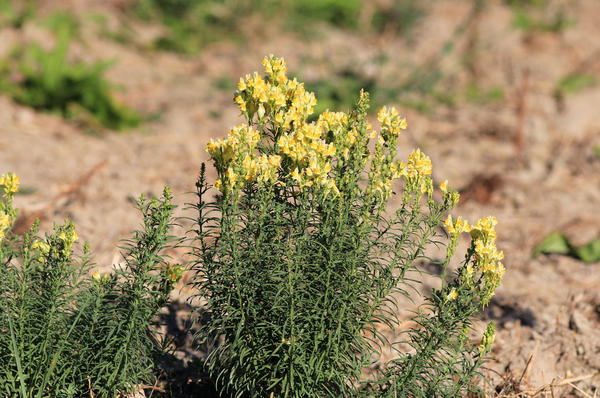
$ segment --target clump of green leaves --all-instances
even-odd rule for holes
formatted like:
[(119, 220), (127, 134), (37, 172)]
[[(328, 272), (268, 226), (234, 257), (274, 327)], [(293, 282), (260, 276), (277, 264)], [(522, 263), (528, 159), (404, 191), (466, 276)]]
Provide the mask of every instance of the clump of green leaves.
[(426, 9), (418, 2), (414, 0), (401, 0), (393, 2), (386, 7), (381, 6), (376, 9), (371, 22), (374, 29), (379, 32), (383, 32), (387, 29), (391, 28), (403, 35), (407, 35), (426, 14)]
[(20, 1), (12, 0), (0, 0), (0, 27), (7, 26), (17, 28), (21, 28), (26, 21), (32, 18), (35, 14), (35, 1), (31, 0)]
[(595, 77), (596, 76), (584, 74), (570, 74), (560, 79), (558, 83), (556, 88), (556, 92), (561, 95), (570, 94), (576, 93), (586, 88), (591, 87), (595, 85), (597, 81)]
[(174, 206), (167, 188), (162, 198), (146, 201), (142, 196), (138, 203), (144, 219), (144, 225), (124, 247), (124, 265), (117, 268), (110, 274), (88, 276), (91, 267), (89, 246), (85, 243), (82, 256), (73, 254), (77, 238), (73, 223), (67, 222), (42, 238), (38, 236), (36, 224), (23, 236), (12, 235), (9, 228), (17, 215), (12, 203), (14, 175), (8, 174), (0, 178), (5, 192), (0, 204), (0, 331), (0, 396), (15, 397), (74, 397), (91, 396), (114, 397), (130, 393), (151, 382), (156, 368), (154, 361), (161, 349), (153, 323), (158, 311), (167, 303), (170, 291), (181, 274), (181, 268), (168, 264), (160, 253), (173, 242), (168, 233)]
[(558, 231), (555, 231), (544, 238), (540, 244), (533, 249), (533, 257), (543, 254), (563, 254), (577, 259), (587, 263), (592, 263), (600, 261), (600, 238), (594, 239), (585, 244), (578, 246), (572, 243), (570, 239), (564, 234)]
[(480, 103), (487, 103), (501, 101), (504, 97), (504, 89), (499, 86), (492, 87), (488, 89), (485, 89), (479, 85), (475, 83), (471, 83), (466, 87), (465, 97), (468, 101)]
[(344, 28), (357, 28), (360, 14), (364, 2), (360, 0), (295, 0), (290, 3), (290, 8), (288, 18), (294, 18), (296, 23), (302, 23), (318, 21), (324, 21), (336, 26)]
[[(156, 48), (185, 54), (193, 54), (209, 43), (227, 38), (232, 39), (241, 39), (247, 33), (240, 29), (257, 16), (261, 19), (268, 20), (279, 28), (291, 30), (305, 34), (312, 33), (316, 24), (325, 23), (337, 28), (357, 30), (361, 28), (359, 21), (366, 4), (364, 0), (291, 0), (287, 1), (259, 0), (248, 2), (236, 0), (134, 0), (132, 8), (133, 14), (144, 21), (158, 21), (164, 24), (166, 32), (153, 43)], [(392, 24), (403, 34), (407, 33), (424, 14), (424, 9), (416, 5), (415, 1), (407, 0), (394, 5), (388, 9), (375, 4), (376, 9), (372, 21), (372, 26), (377, 32)]]
[[(382, 128), (375, 132), (366, 119), (370, 96), (364, 91), (350, 113), (324, 111), (315, 121), (309, 121), (317, 99), (296, 80), (287, 79), (284, 60), (267, 56), (263, 61), (267, 76), (249, 75), (240, 81), (234, 98), (247, 122), (230, 130), (227, 139), (212, 140), (206, 145), (219, 175), (213, 186), (220, 192), (211, 198), (211, 187), (204, 177), (204, 166), (197, 187), (198, 194), (194, 257), (198, 295), (204, 304), (198, 311), (199, 339), (208, 349), (206, 364), (219, 391), (234, 397), (337, 397), (456, 396), (476, 389), (473, 380), (491, 347), (495, 333), (491, 323), (478, 346), (471, 344), (468, 335), (473, 317), (489, 302), (503, 275), (502, 254), (496, 248), (495, 217), (487, 217), (472, 227), (462, 220), (447, 217), (445, 222), (450, 238), (442, 267), (441, 288), (436, 288), (413, 318), (418, 326), (402, 331), (413, 352), (398, 352), (398, 357), (367, 379), (364, 372), (371, 368), (388, 342), (381, 331), (381, 325), (393, 329), (399, 326), (397, 295), (409, 296), (417, 275), (416, 262), (426, 257), (427, 246), (442, 243), (441, 222), (458, 201), (458, 193), (448, 189), (446, 182), (440, 185), (441, 200), (434, 199), (430, 158), (416, 149), (405, 162), (396, 159), (397, 139), (407, 124), (394, 108), (383, 107), (377, 115)], [(449, 266), (462, 232), (471, 232), (472, 244), (456, 273)], [(388, 198), (398, 194), (398, 209), (387, 212)], [(397, 189), (392, 183), (400, 179)]]
[(544, 2), (537, 1), (530, 4), (522, 4), (516, 1), (513, 7), (513, 23), (515, 27), (529, 33), (536, 32), (542, 32), (559, 33), (563, 31), (574, 24), (574, 21), (570, 19), (562, 8), (558, 9), (551, 14), (545, 13)]
[(162, 23), (167, 30), (165, 34), (155, 40), (154, 45), (157, 49), (186, 54), (195, 54), (208, 43), (228, 37), (234, 37), (242, 16), (252, 10), (252, 4), (243, 2), (227, 0), (136, 0), (133, 4), (132, 11), (135, 16), (144, 21), (157, 21)]
[(362, 88), (372, 93), (378, 93), (379, 91), (375, 79), (366, 77), (349, 69), (339, 71), (339, 72), (327, 79), (313, 81), (305, 83), (308, 90), (314, 91), (316, 96), (320, 99), (316, 106), (315, 111), (316, 115), (320, 114), (326, 110), (350, 110), (355, 103), (357, 98), (357, 94)]
[(90, 65), (80, 62), (73, 63), (68, 60), (68, 49), (73, 29), (77, 29), (70, 18), (59, 15), (46, 22), (59, 28), (56, 46), (48, 52), (36, 44), (30, 44), (22, 48), (17, 48), (9, 58), (3, 60), (0, 71), (0, 89), (10, 94), (15, 101), (36, 109), (59, 113), (66, 117), (88, 119), (93, 124), (100, 124), (111, 129), (120, 130), (137, 126), (141, 119), (137, 112), (117, 102), (110, 94), (112, 86), (103, 76), (106, 69), (110, 66), (112, 62), (98, 62)]

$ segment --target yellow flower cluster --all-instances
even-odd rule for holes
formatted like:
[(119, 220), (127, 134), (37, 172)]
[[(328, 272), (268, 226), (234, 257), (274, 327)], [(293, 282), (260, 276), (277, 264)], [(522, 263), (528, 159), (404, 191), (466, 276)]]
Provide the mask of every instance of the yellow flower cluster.
[(240, 125), (230, 130), (226, 139), (210, 140), (205, 148), (215, 162), (220, 177), (215, 182), (215, 187), (224, 192), (229, 191), (235, 192), (246, 182), (256, 179), (260, 182), (271, 181), (275, 179), (277, 170), (281, 163), (281, 155), (268, 155), (255, 156), (255, 149), (260, 139), (260, 134), (251, 127), (246, 125)]
[(4, 211), (0, 211), (0, 240), (4, 237), (5, 233), (5, 231), (9, 228), (11, 223), (10, 216), (6, 213)]
[(66, 219), (65, 224), (62, 228), (61, 226), (61, 231), (58, 235), (58, 237), (63, 243), (63, 247), (62, 254), (66, 258), (70, 257), (71, 251), (72, 246), (74, 242), (78, 240), (78, 235), (75, 231), (75, 225), (67, 220)]
[(456, 191), (449, 190), (448, 186), (448, 182), (446, 179), (445, 181), (441, 183), (439, 189), (440, 187), (441, 192), (443, 193), (444, 201), (449, 204), (450, 208), (453, 208), (459, 202), (460, 194)]
[(0, 200), (0, 241), (5, 237), (5, 232), (10, 226), (16, 214), (14, 210), (13, 211), (11, 206), (13, 194), (19, 190), (19, 177), (12, 173), (8, 173), (0, 176), (0, 185), (4, 192), (4, 200)]
[(432, 172), (432, 164), (430, 158), (419, 150), (418, 148), (409, 155), (407, 163), (401, 163), (399, 167), (398, 173), (405, 178), (407, 185), (422, 193), (429, 192), (431, 193), (433, 189), (431, 177), (430, 176)]
[(292, 163), (292, 167), (291, 176), (298, 184), (300, 188), (310, 187), (316, 184), (324, 187), (327, 192), (332, 191), (337, 194), (339, 193), (334, 179), (327, 178), (332, 167), (330, 162), (337, 151), (333, 143), (327, 143), (321, 136), (323, 131), (320, 123), (312, 123), (301, 125), (290, 133), (282, 135), (277, 142), (280, 153), (290, 159)]
[(484, 273), (487, 284), (493, 289), (498, 286), (505, 272), (505, 266), (500, 262), (504, 257), (503, 251), (498, 251), (495, 243), (496, 237), (495, 225), (497, 224), (497, 219), (492, 215), (480, 220), (472, 227), (470, 232), (475, 244), (475, 254), (478, 268)]
[(490, 352), (491, 352), (494, 340), (496, 335), (495, 328), (495, 324), (491, 321), (487, 326), (482, 339), (481, 343), (478, 348), (481, 357)]
[(292, 124), (297, 125), (303, 123), (309, 115), (313, 113), (316, 100), (314, 93), (305, 90), (303, 83), (299, 83), (296, 79), (289, 80), (286, 75), (287, 67), (283, 59), (270, 56), (263, 59), (264, 68), (267, 75), (264, 80), (256, 71), (253, 75), (247, 75), (238, 82), (238, 89), (234, 100), (238, 105), (243, 114), (250, 120), (257, 114), (260, 122), (266, 115), (270, 116), (279, 128), (289, 129)]
[(93, 278), (95, 282), (100, 283), (106, 283), (111, 280), (111, 275), (107, 273), (100, 274), (97, 270), (93, 274)]
[(0, 185), (2, 185), (6, 196), (7, 195), (14, 193), (18, 191), (19, 181), (19, 177), (17, 176), (13, 173), (6, 173), (8, 174), (1, 175), (0, 178)]
[[(418, 149), (412, 152), (408, 158), (408, 162), (400, 162), (394, 163), (391, 155), (385, 155), (384, 150), (386, 142), (381, 136), (375, 148), (374, 155), (372, 159), (371, 170), (369, 177), (369, 190), (372, 192), (378, 192), (384, 200), (388, 198), (392, 190), (391, 186), (393, 179), (401, 177), (405, 179), (407, 186), (407, 194), (413, 191), (424, 193), (427, 192), (432, 193), (433, 189), (432, 180), (430, 176), (432, 171), (431, 159)], [(385, 115), (384, 120), (390, 117)]]
[(165, 272), (165, 276), (173, 283), (174, 283), (178, 282), (181, 278), (183, 274), (183, 268), (177, 265), (170, 265), (166, 268)]
[(464, 232), (470, 232), (471, 228), (467, 222), (462, 220), (460, 216), (454, 221), (451, 215), (448, 216), (444, 223), (448, 231), (451, 236), (456, 237)]
[(371, 161), (371, 169), (369, 173), (369, 184), (367, 189), (367, 193), (377, 195), (384, 203), (392, 192), (392, 180), (399, 177), (397, 165), (393, 163), (391, 157), (383, 155), (383, 144), (377, 143), (374, 155)]
[(216, 140), (210, 139), (206, 147), (207, 152), (209, 153), (214, 160), (228, 164), (235, 158), (239, 158), (241, 153), (242, 156), (252, 153), (260, 139), (260, 134), (251, 127), (244, 125), (240, 125), (229, 130), (228, 136), (225, 140), (221, 139)]
[[(504, 257), (503, 251), (498, 251), (496, 244), (496, 236), (495, 226), (497, 223), (497, 218), (491, 216), (478, 220), (474, 226), (470, 226), (467, 221), (463, 221), (460, 216), (454, 221), (450, 214), (445, 221), (445, 225), (454, 242), (462, 232), (469, 232), (473, 240), (475, 267), (484, 275), (485, 286), (483, 298), (484, 305), (492, 297), (496, 288), (499, 284), (505, 272), (505, 268), (501, 261)], [(463, 277), (467, 283), (471, 283), (475, 269), (470, 265), (465, 268)]]
[(390, 139), (394, 139), (407, 127), (407, 123), (405, 118), (400, 118), (398, 111), (393, 107), (389, 108), (385, 106), (380, 109), (378, 115), (378, 119), (381, 124), (381, 133), (384, 140), (389, 141)]
[(38, 249), (40, 252), (40, 258), (50, 253), (50, 246), (49, 244), (42, 240), (38, 240), (32, 245), (31, 246), (32, 249)]
[(457, 289), (453, 287), (449, 293), (448, 294), (446, 298), (449, 301), (451, 301), (457, 298), (458, 294)]

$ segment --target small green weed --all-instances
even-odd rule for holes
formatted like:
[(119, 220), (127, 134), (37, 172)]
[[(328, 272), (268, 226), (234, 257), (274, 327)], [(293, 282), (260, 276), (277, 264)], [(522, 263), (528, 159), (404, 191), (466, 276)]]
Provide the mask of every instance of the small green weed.
[(357, 28), (360, 14), (364, 2), (360, 0), (293, 0), (289, 3), (291, 10), (281, 10), (287, 13), (289, 22), (293, 25), (299, 25), (317, 21), (323, 21), (342, 28)]
[(518, 7), (536, 7), (540, 8), (545, 7), (548, 3), (549, 0), (504, 0), (507, 5)]
[(227, 0), (137, 0), (133, 4), (132, 11), (135, 16), (145, 21), (160, 21), (167, 29), (166, 34), (158, 38), (153, 45), (158, 49), (186, 54), (193, 54), (197, 52), (208, 43), (228, 37), (235, 37), (236, 27), (242, 17), (252, 9), (251, 5), (243, 2)]
[(559, 33), (574, 24), (573, 20), (569, 19), (562, 9), (557, 11), (553, 16), (547, 17), (537, 17), (533, 16), (531, 11), (527, 11), (521, 8), (514, 8), (513, 24), (517, 28), (527, 32), (544, 32)]
[(7, 26), (15, 28), (21, 28), (26, 21), (31, 19), (36, 14), (36, 2), (32, 0), (17, 1), (13, 0), (0, 0), (0, 27)]
[(44, 20), (42, 21), (42, 25), (47, 27), (58, 35), (63, 34), (63, 32), (66, 36), (71, 38), (76, 37), (80, 34), (81, 26), (80, 20), (72, 14), (67, 12), (55, 12)]
[(367, 78), (351, 70), (343, 70), (338, 72), (334, 75), (326, 79), (306, 82), (305, 85), (308, 90), (314, 92), (320, 99), (315, 108), (315, 112), (317, 115), (328, 109), (334, 111), (346, 111), (351, 109), (356, 101), (358, 92), (363, 89), (375, 94), (378, 92), (375, 79)]
[(598, 82), (595, 76), (583, 74), (572, 74), (562, 78), (558, 83), (556, 89), (558, 93), (563, 95), (568, 94), (573, 94), (578, 92), (586, 88), (594, 86)]
[(501, 101), (504, 97), (504, 90), (502, 87), (496, 86), (486, 90), (474, 83), (470, 83), (467, 87), (465, 94), (467, 101), (479, 103), (487, 103)]
[(574, 245), (567, 236), (560, 232), (556, 231), (544, 238), (542, 242), (534, 249), (533, 254), (534, 258), (540, 254), (560, 254), (567, 255), (580, 260), (586, 263), (592, 263), (600, 261), (600, 238), (595, 239), (583, 245), (579, 246)]
[(381, 33), (390, 28), (404, 36), (408, 35), (421, 19), (426, 15), (426, 11), (422, 4), (414, 0), (401, 0), (392, 2), (387, 8), (382, 6), (377, 8), (372, 18), (371, 24), (376, 31)]
[(92, 123), (97, 122), (108, 128), (119, 130), (137, 126), (141, 119), (137, 112), (116, 102), (110, 94), (111, 86), (103, 76), (104, 71), (110, 66), (111, 62), (99, 62), (89, 65), (81, 62), (71, 63), (67, 58), (70, 37), (70, 29), (75, 28), (70, 24), (65, 24), (63, 19), (53, 19), (54, 23), (60, 27), (56, 46), (48, 52), (35, 43), (15, 50), (10, 58), (4, 59), (0, 71), (0, 89), (10, 94), (14, 100), (22, 104), (41, 110), (59, 113), (66, 117), (73, 118), (80, 117), (90, 119)]
[[(315, 24), (326, 23), (337, 28), (354, 30), (361, 29), (359, 21), (361, 13), (365, 6), (365, 0), (291, 0), (282, 2), (273, 0), (258, 0), (247, 2), (236, 0), (134, 0), (131, 13), (143, 21), (161, 21), (168, 31), (156, 40), (154, 45), (157, 49), (187, 54), (194, 54), (207, 44), (218, 40), (242, 38), (244, 33), (239, 27), (245, 25), (249, 17), (258, 16), (275, 24), (281, 29), (291, 30), (304, 34), (314, 34)], [(381, 8), (378, 3), (372, 22), (372, 28), (379, 31), (392, 24), (399, 32), (406, 33), (426, 12), (413, 0), (403, 0), (389, 8)]]
[(118, 25), (115, 29), (111, 29), (106, 15), (99, 13), (94, 13), (88, 16), (88, 19), (96, 25), (99, 31), (99, 35), (103, 38), (113, 41), (117, 43), (134, 47), (137, 46), (136, 39), (136, 32), (130, 25), (122, 20), (120, 20)]

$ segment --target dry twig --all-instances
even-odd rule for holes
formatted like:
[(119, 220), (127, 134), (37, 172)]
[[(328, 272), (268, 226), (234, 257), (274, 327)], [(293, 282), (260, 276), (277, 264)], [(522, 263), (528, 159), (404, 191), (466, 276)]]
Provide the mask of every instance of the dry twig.
[(13, 231), (16, 234), (21, 234), (29, 229), (36, 219), (41, 218), (56, 206), (59, 200), (74, 195), (85, 184), (89, 181), (91, 177), (107, 164), (106, 159), (96, 165), (74, 183), (61, 192), (57, 195), (41, 209), (30, 214), (23, 213), (23, 216), (18, 218), (14, 224)]

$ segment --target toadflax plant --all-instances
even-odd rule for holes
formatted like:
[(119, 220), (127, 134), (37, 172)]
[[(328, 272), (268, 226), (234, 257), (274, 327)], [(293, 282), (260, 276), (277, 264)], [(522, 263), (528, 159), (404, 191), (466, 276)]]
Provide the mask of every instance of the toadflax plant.
[[(200, 341), (208, 347), (206, 364), (219, 391), (232, 397), (261, 397), (454, 396), (474, 388), (473, 379), (493, 341), (493, 323), (488, 328), (480, 345), (472, 345), (467, 338), (473, 317), (488, 303), (503, 276), (502, 253), (495, 248), (495, 218), (487, 217), (471, 227), (460, 218), (455, 220), (448, 214), (460, 197), (444, 183), (440, 185), (441, 199), (435, 201), (430, 158), (417, 149), (404, 161), (396, 159), (397, 141), (407, 123), (394, 108), (383, 107), (377, 115), (380, 125), (378, 132), (366, 120), (370, 96), (363, 91), (351, 113), (326, 111), (309, 123), (317, 99), (296, 80), (287, 79), (284, 60), (270, 56), (263, 60), (266, 76), (255, 73), (240, 79), (235, 99), (246, 122), (230, 130), (226, 139), (211, 140), (206, 146), (219, 176), (212, 186), (220, 192), (211, 198), (203, 169), (197, 187), (198, 192), (195, 255), (195, 282), (204, 306), (198, 310)], [(393, 297), (398, 294), (408, 295), (416, 260), (424, 258), (426, 245), (439, 242), (444, 218), (449, 237), (441, 284), (414, 317), (417, 326), (402, 333), (412, 350), (401, 352), (380, 370), (367, 375), (387, 343), (380, 326), (397, 327), (399, 310)], [(472, 243), (458, 272), (447, 271), (462, 232), (471, 232)], [(398, 195), (398, 207), (393, 213), (385, 211), (390, 196)]]
[(0, 397), (118, 397), (139, 389), (141, 385), (151, 381), (154, 368), (153, 356), (160, 349), (152, 325), (159, 310), (167, 303), (169, 295), (181, 273), (180, 267), (165, 264), (161, 252), (173, 243), (173, 238), (168, 234), (174, 208), (169, 190), (165, 189), (162, 199), (147, 201), (142, 197), (138, 203), (143, 215), (144, 225), (124, 247), (124, 265), (110, 274), (87, 276), (91, 266), (88, 244), (84, 244), (82, 257), (73, 254), (73, 248), (78, 238), (73, 224), (69, 222), (55, 227), (53, 232), (42, 238), (37, 235), (37, 224), (22, 237), (9, 232), (18, 212), (12, 206), (13, 195), (18, 189), (19, 179), (13, 174), (0, 175), (0, 277)]

